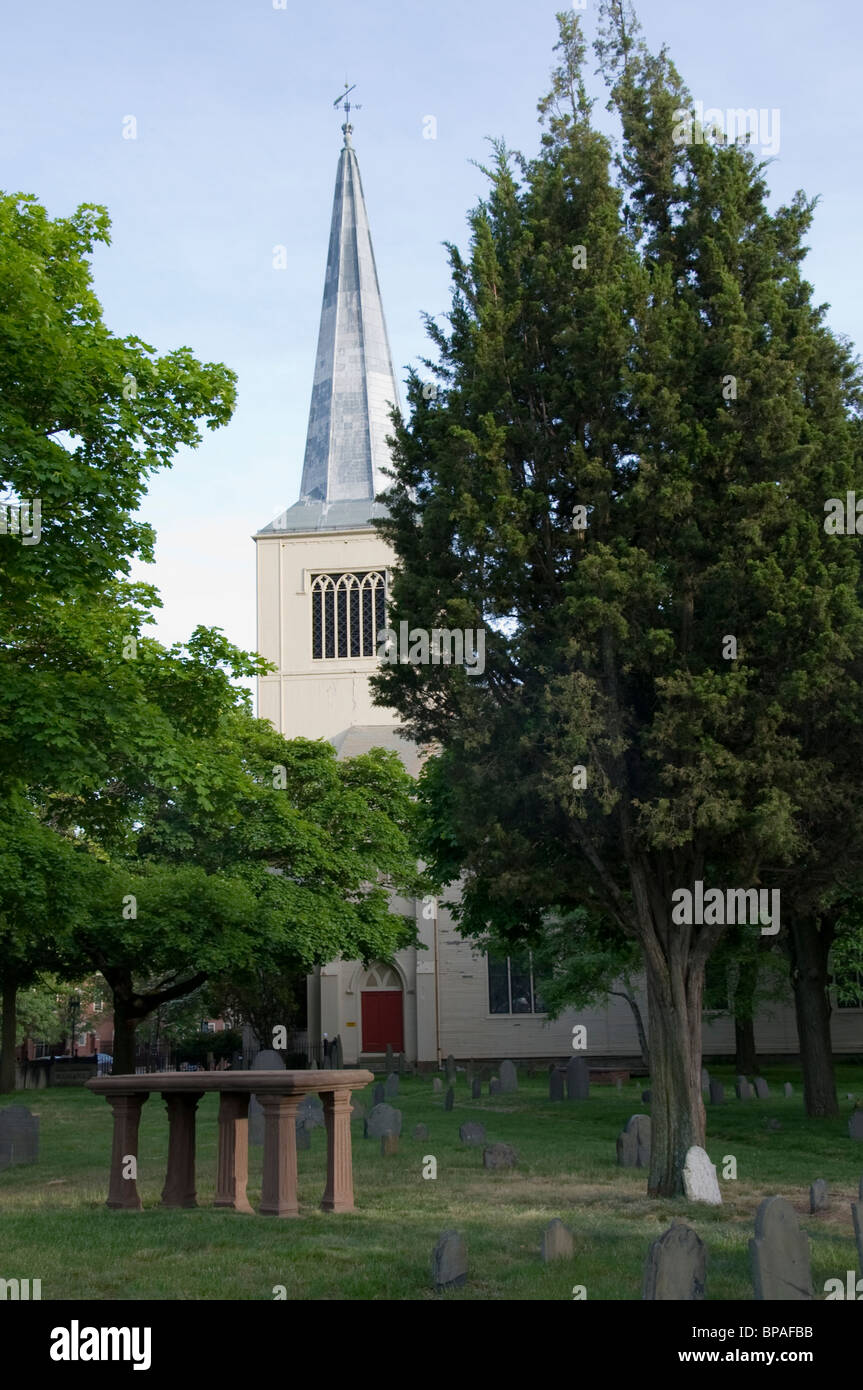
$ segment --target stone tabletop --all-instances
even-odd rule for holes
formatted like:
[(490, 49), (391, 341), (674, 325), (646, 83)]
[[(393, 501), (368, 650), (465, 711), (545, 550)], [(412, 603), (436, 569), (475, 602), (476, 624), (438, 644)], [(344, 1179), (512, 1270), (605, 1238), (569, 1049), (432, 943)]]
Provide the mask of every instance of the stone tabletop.
[(362, 1089), (375, 1079), (370, 1070), (346, 1070), (332, 1071), (315, 1070), (289, 1071), (251, 1071), (175, 1072), (97, 1077), (85, 1083), (86, 1087), (100, 1095), (160, 1092), (224, 1092), (294, 1094), (318, 1093), (324, 1091)]

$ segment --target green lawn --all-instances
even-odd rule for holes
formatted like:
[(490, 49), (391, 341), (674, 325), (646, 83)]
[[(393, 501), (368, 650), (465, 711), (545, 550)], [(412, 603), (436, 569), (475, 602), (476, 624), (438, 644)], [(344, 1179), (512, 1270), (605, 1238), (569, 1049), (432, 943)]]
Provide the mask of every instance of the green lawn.
[[(692, 1223), (708, 1247), (708, 1299), (751, 1299), (747, 1245), (760, 1198), (778, 1192), (793, 1202), (810, 1237), (815, 1293), (822, 1298), (824, 1281), (857, 1267), (850, 1211), (863, 1167), (863, 1146), (847, 1137), (848, 1091), (863, 1097), (863, 1067), (839, 1067), (840, 1120), (816, 1123), (803, 1117), (800, 1075), (793, 1067), (767, 1070), (773, 1098), (741, 1105), (734, 1099), (731, 1069), (710, 1069), (726, 1086), (726, 1105), (708, 1109), (708, 1152), (720, 1171), (726, 1154), (737, 1159), (738, 1180), (721, 1182), (724, 1205), (718, 1209), (645, 1197), (646, 1175), (616, 1168), (615, 1138), (629, 1115), (641, 1110), (642, 1081), (617, 1090), (594, 1087), (589, 1102), (550, 1104), (545, 1079), (520, 1080), (519, 1094), (472, 1102), (463, 1076), (458, 1077), (455, 1109), (447, 1115), (428, 1078), (402, 1079), (399, 1100), (404, 1119), (399, 1155), (382, 1159), (377, 1141), (362, 1139), (362, 1126), (353, 1125), (356, 1213), (330, 1216), (317, 1210), (324, 1184), (324, 1130), (313, 1131), (311, 1152), (299, 1153), (301, 1218), (288, 1221), (210, 1209), (215, 1177), (217, 1096), (208, 1094), (198, 1108), (198, 1210), (165, 1212), (157, 1208), (165, 1170), (167, 1123), (164, 1105), (155, 1094), (143, 1107), (138, 1184), (145, 1210), (134, 1214), (105, 1209), (112, 1115), (106, 1102), (82, 1089), (61, 1088), (3, 1096), (0, 1103), (26, 1103), (41, 1116), (41, 1161), (0, 1173), (0, 1277), (41, 1278), (43, 1299), (272, 1299), (274, 1285), (285, 1285), (288, 1299), (435, 1299), (429, 1280), (430, 1254), (441, 1230), (457, 1227), (466, 1237), (470, 1263), (467, 1286), (443, 1296), (456, 1299), (571, 1299), (573, 1285), (585, 1285), (588, 1299), (640, 1299), (643, 1265), (649, 1243), (676, 1217)], [(466, 1119), (483, 1121), (490, 1141), (505, 1140), (520, 1152), (520, 1167), (512, 1172), (484, 1172), (481, 1151), (461, 1146), (457, 1129)], [(562, 1217), (576, 1236), (573, 1260), (545, 1267), (538, 1256), (542, 1230), (552, 1217)], [(811, 1218), (808, 1213), (808, 1187), (817, 1176), (830, 1183), (831, 1209)], [(250, 1199), (259, 1199), (261, 1150), (251, 1149)], [(437, 1180), (422, 1179), (422, 1159), (429, 1154), (439, 1162)], [(427, 1142), (410, 1138), (418, 1120), (430, 1127)], [(792, 1080), (797, 1094), (788, 1101), (781, 1094), (783, 1081)], [(777, 1117), (782, 1131), (769, 1132), (764, 1118)]]

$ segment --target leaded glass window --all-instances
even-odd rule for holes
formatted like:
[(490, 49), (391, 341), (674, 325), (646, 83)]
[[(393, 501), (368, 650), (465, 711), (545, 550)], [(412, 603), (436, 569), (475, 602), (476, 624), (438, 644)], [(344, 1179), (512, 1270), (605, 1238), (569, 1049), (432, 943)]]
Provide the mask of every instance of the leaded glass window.
[(316, 574), (312, 581), (312, 632), (313, 660), (375, 656), (377, 652), (378, 633), (385, 627), (385, 575), (378, 570), (359, 573)]

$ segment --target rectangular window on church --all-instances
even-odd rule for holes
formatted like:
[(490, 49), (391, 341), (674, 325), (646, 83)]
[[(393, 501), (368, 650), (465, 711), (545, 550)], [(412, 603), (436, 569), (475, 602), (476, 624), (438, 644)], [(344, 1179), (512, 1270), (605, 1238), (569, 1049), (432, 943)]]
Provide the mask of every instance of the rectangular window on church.
[(378, 634), (385, 626), (386, 596), (385, 574), (379, 570), (366, 572), (319, 574), (312, 576), (312, 659), (317, 660), (348, 658), (377, 656)]
[(531, 953), (518, 956), (488, 956), (489, 1010), (490, 1014), (527, 1014), (544, 1012), (544, 1004), (535, 986)]

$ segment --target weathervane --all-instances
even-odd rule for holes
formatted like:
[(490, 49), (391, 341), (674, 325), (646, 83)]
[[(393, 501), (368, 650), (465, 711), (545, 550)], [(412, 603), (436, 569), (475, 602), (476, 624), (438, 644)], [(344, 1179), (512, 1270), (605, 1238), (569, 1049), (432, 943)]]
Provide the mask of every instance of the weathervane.
[[(349, 85), (347, 81), (345, 83), (345, 91), (337, 97), (333, 104), (334, 107), (344, 106), (346, 120), (342, 127), (346, 146), (350, 146), (350, 135), (353, 129), (349, 119), (349, 115), (352, 105), (349, 100), (350, 93), (355, 89), (357, 84)], [(362, 109), (361, 105), (354, 103), (354, 109)]]

